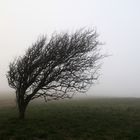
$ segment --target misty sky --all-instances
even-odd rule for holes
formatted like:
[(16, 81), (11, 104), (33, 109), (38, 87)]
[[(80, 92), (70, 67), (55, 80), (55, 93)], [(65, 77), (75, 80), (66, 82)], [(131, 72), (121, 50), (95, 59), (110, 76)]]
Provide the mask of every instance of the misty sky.
[(92, 87), (88, 93), (99, 96), (102, 95), (106, 96), (110, 95), (115, 96), (129, 96), (140, 97), (140, 0), (0, 0), (0, 92), (9, 91), (13, 91), (8, 86), (7, 80), (5, 75), (8, 68), (9, 62), (13, 60), (15, 56), (22, 55), (27, 48), (42, 34), (46, 34), (49, 35), (54, 32), (69, 31), (73, 31), (80, 28), (85, 27), (95, 27), (100, 35), (99, 40), (106, 43), (102, 46), (107, 53), (113, 55), (103, 60), (104, 63), (100, 72), (101, 76), (96, 85)]

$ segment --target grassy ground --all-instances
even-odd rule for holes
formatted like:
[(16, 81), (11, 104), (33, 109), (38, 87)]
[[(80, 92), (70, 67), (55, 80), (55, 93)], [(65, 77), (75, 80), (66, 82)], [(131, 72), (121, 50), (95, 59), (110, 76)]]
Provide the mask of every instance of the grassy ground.
[(26, 116), (26, 120), (21, 121), (16, 118), (17, 116), (16, 107), (6, 107), (0, 108), (0, 140), (140, 140), (140, 99), (128, 98), (117, 98), (115, 99), (107, 98), (105, 99), (92, 99), (72, 100), (57, 102), (51, 102), (46, 104), (42, 103), (31, 104), (28, 109)]

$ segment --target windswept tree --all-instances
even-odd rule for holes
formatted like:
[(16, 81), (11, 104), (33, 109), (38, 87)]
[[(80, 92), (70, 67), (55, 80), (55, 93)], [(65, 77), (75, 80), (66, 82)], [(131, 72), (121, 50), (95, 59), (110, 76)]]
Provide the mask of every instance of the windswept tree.
[(41, 97), (43, 97), (46, 101), (62, 99), (67, 98), (71, 98), (75, 94), (79, 92), (86, 92), (92, 84), (94, 84), (98, 77), (99, 76), (98, 71), (100, 67), (100, 62), (99, 60), (104, 56), (100, 54), (98, 36), (95, 30), (79, 30), (74, 33), (70, 34), (66, 33), (55, 34), (48, 40), (43, 36), (39, 38), (37, 42), (27, 49), (26, 53), (23, 56), (16, 59), (9, 65), (9, 70), (7, 74), (8, 84), (9, 82), (10, 87), (15, 89), (16, 97), (19, 113), (19, 118), (24, 120), (25, 115), (25, 111), (29, 102), (34, 99)]

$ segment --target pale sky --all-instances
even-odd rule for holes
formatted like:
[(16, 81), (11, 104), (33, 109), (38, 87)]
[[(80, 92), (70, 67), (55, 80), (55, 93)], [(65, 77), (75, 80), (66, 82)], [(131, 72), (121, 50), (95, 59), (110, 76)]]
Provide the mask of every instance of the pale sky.
[(104, 63), (100, 72), (101, 76), (97, 82), (97, 84), (90, 89), (87, 95), (108, 96), (127, 96), (140, 97), (140, 0), (0, 0), (0, 92), (8, 91), (12, 91), (8, 84), (5, 74), (8, 69), (8, 64), (12, 61), (15, 56), (21, 56), (24, 52), (40, 35), (45, 34), (49, 35), (54, 32), (69, 31), (70, 32), (83, 27), (95, 27), (100, 35), (99, 40), (106, 43), (102, 46), (107, 53), (113, 55), (103, 60)]

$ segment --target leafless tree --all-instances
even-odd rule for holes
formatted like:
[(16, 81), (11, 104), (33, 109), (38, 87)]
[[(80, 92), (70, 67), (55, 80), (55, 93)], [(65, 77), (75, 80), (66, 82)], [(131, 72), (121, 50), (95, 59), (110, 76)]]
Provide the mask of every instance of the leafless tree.
[(98, 37), (96, 31), (92, 29), (93, 30), (79, 30), (71, 34), (67, 33), (54, 34), (48, 41), (45, 36), (42, 36), (37, 42), (27, 49), (25, 55), (14, 60), (9, 66), (9, 70), (7, 74), (8, 84), (9, 82), (10, 87), (14, 88), (16, 92), (16, 99), (18, 107), (19, 113), (19, 118), (24, 120), (25, 113), (28, 103), (32, 100), (36, 98), (43, 97), (45, 101), (61, 99), (67, 98), (71, 98), (75, 94), (78, 92), (86, 92), (92, 84), (94, 84), (98, 77), (99, 76), (98, 71), (100, 67), (100, 63), (99, 60), (104, 57), (100, 53)]

